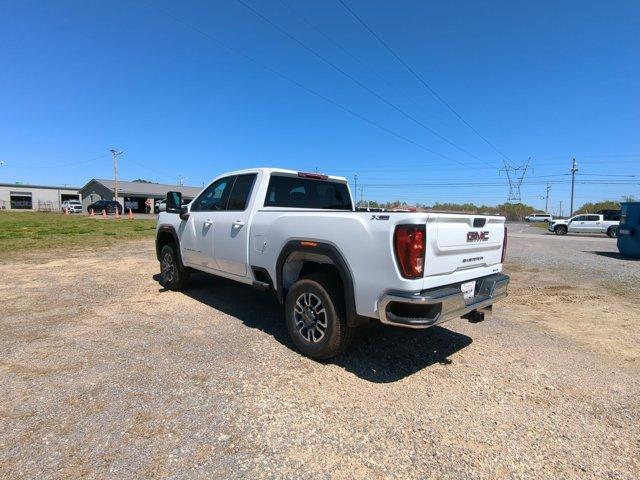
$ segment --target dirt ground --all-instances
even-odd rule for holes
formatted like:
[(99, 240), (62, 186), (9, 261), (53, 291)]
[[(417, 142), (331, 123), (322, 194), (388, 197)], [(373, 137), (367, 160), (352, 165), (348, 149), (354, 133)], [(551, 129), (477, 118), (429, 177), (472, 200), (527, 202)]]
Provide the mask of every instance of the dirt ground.
[(203, 274), (194, 275), (191, 287), (183, 292), (164, 291), (157, 282), (157, 266), (151, 240), (138, 241), (122, 246), (63, 254), (53, 251), (19, 255), (0, 264), (2, 307), (0, 337), (0, 478), (537, 478), (597, 478), (636, 479), (640, 477), (640, 299), (626, 278), (583, 275), (571, 267), (565, 254), (552, 261), (563, 267), (550, 271), (531, 251), (530, 243), (549, 255), (551, 239), (522, 231), (510, 239), (511, 259), (506, 268), (512, 279), (509, 298), (497, 306), (493, 319), (475, 325), (459, 319), (421, 332), (372, 325), (362, 328), (349, 351), (330, 363), (318, 363), (299, 355), (286, 335), (281, 308), (271, 295)]

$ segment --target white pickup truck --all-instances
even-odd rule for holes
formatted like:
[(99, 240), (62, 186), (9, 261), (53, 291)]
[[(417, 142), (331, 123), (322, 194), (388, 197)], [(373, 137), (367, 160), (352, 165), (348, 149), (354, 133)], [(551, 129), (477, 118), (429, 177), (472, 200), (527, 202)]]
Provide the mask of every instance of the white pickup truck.
[(259, 168), (229, 173), (216, 178), (190, 204), (183, 206), (180, 192), (168, 192), (166, 210), (158, 215), (156, 250), (161, 269), (161, 282), (167, 289), (178, 290), (184, 286), (192, 270), (199, 270), (274, 292), (285, 307), (286, 324), (292, 340), (302, 353), (316, 359), (327, 359), (340, 353), (347, 347), (357, 326), (374, 318), (389, 325), (413, 328), (426, 328), (461, 316), (473, 322), (482, 321), (496, 300), (506, 296), (509, 277), (501, 273), (506, 249), (505, 217), (435, 213), (355, 212), (346, 178), (279, 169)]
[(617, 229), (619, 225), (619, 220), (607, 220), (603, 214), (582, 214), (570, 218), (567, 220), (556, 220), (548, 225), (548, 231), (555, 233), (557, 235), (564, 235), (568, 233), (604, 233), (613, 238), (617, 237)]

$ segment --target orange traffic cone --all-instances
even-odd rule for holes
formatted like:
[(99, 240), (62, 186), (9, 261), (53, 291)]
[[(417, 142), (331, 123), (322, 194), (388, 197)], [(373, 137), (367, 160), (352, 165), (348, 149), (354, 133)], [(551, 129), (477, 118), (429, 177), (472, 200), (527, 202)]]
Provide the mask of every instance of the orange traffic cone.
[(102, 211), (102, 215), (105, 219), (107, 216), (106, 211), (104, 208)]
[(65, 215), (69, 215), (69, 209), (65, 207), (64, 212)]
[(118, 209), (116, 208), (115, 214), (115, 218), (120, 218), (120, 214)]
[(133, 219), (134, 217), (132, 211), (131, 207), (130, 209), (129, 207), (128, 217), (129, 219)]
[(94, 210), (93, 209), (89, 209), (89, 216), (93, 216), (91, 217), (95, 216)]

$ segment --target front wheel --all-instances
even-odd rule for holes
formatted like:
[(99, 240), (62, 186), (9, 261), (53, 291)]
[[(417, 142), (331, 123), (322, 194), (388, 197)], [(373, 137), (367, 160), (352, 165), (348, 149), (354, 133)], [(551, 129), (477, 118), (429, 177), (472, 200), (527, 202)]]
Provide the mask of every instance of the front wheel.
[(616, 238), (617, 236), (617, 228), (615, 227), (609, 227), (609, 229), (607, 231), (607, 235), (611, 238)]
[(567, 234), (567, 227), (562, 225), (554, 228), (554, 231), (556, 235), (563, 235)]
[(297, 348), (305, 355), (316, 360), (325, 360), (333, 357), (344, 351), (352, 339), (355, 328), (347, 325), (346, 311), (344, 303), (344, 297), (338, 279), (330, 275), (322, 274), (314, 274), (297, 280), (289, 290), (286, 298), (285, 309), (286, 321), (288, 332)]
[(170, 290), (181, 290), (186, 284), (188, 282), (189, 274), (188, 270), (181, 269), (178, 261), (176, 252), (173, 245), (164, 245), (161, 250), (160, 259), (161, 275), (161, 279), (160, 283), (166, 288)]

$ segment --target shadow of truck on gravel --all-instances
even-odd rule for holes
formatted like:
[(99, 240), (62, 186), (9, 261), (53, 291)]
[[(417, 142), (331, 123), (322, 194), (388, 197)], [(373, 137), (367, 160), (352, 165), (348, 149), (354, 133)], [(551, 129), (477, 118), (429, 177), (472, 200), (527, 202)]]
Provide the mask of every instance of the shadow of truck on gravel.
[(640, 261), (640, 258), (631, 257), (618, 253), (620, 252), (602, 251), (586, 251), (586, 253), (589, 253), (594, 254), (600, 256), (621, 260)]
[[(471, 344), (472, 338), (437, 326), (424, 330), (414, 330), (384, 326), (378, 322), (373, 321), (367, 325), (359, 328), (352, 343), (347, 351), (329, 362), (339, 366), (364, 380), (377, 383), (388, 383), (400, 380), (433, 364), (450, 364), (449, 356)], [(180, 293), (242, 321), (246, 326), (258, 329), (270, 335), (276, 340), (298, 354), (286, 328), (283, 309), (273, 294), (259, 291), (249, 286), (222, 278), (200, 272), (192, 274), (189, 286)], [(159, 275), (154, 275), (154, 280), (159, 281)]]

